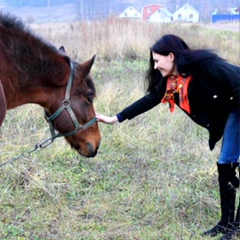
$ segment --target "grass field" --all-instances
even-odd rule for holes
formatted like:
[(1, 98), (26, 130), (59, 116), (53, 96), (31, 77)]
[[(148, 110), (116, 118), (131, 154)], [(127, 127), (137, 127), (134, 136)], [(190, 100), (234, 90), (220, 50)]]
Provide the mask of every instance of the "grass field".
[[(169, 114), (167, 106), (162, 105), (129, 121), (111, 126), (100, 124), (102, 140), (97, 157), (89, 159), (79, 156), (65, 143), (64, 139), (57, 139), (51, 146), (19, 159), (13, 164), (6, 165), (0, 169), (0, 240), (101, 240), (177, 240), (192, 240), (211, 239), (202, 237), (201, 233), (217, 222), (220, 216), (216, 163), (219, 152), (220, 141), (212, 153), (208, 147), (208, 133), (192, 122), (179, 109), (173, 114)], [(144, 94), (143, 79), (148, 62), (149, 48), (155, 40), (165, 33), (174, 33), (184, 38), (191, 47), (208, 47), (218, 50), (219, 54), (233, 63), (240, 65), (239, 54), (239, 33), (235, 32), (209, 29), (198, 25), (152, 24), (135, 21), (122, 21), (115, 19), (101, 22), (86, 22), (70, 24), (51, 24), (31, 26), (37, 33), (58, 46), (64, 45), (70, 56), (79, 61), (88, 60), (94, 53), (98, 56), (92, 71), (97, 90), (97, 97), (94, 104), (97, 111), (107, 115), (113, 115)], [(0, 160), (3, 162), (33, 148), (34, 144), (49, 136), (48, 126), (43, 117), (43, 111), (39, 106), (27, 105), (9, 111), (1, 129), (0, 140), (1, 149)]]

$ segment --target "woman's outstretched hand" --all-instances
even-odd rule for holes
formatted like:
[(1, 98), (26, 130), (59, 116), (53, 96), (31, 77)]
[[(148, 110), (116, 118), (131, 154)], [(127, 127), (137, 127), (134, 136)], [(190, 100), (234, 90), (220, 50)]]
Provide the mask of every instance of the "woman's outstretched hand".
[(110, 117), (97, 113), (96, 112), (96, 117), (98, 122), (101, 122), (107, 124), (113, 124), (117, 122), (118, 122), (118, 120), (116, 116)]

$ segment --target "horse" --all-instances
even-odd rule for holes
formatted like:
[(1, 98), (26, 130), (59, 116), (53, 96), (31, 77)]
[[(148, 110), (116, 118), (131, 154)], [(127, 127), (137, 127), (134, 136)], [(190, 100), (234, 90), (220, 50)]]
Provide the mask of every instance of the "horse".
[[(74, 149), (81, 155), (85, 157), (94, 157), (97, 153), (100, 143), (101, 137), (94, 110), (93, 101), (96, 95), (96, 90), (90, 71), (95, 59), (95, 56), (83, 63), (79, 63), (70, 58), (63, 47), (57, 48), (52, 44), (41, 37), (36, 35), (21, 19), (9, 13), (0, 13), (0, 127), (6, 116), (7, 110), (26, 104), (39, 104), (44, 110), (46, 120), (49, 122), (51, 131), (53, 135), (52, 139), (63, 135), (70, 146)], [(56, 130), (59, 134), (54, 134)]]

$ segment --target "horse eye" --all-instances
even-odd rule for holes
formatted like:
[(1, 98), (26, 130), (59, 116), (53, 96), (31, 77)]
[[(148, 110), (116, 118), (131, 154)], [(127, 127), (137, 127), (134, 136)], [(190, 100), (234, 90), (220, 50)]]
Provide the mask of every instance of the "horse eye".
[(87, 98), (87, 102), (90, 103), (94, 102), (93, 101), (93, 96), (88, 96)]

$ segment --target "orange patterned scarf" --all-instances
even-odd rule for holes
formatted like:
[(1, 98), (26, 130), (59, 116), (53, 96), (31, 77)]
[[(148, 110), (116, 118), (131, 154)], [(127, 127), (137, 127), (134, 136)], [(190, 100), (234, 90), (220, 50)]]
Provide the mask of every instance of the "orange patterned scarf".
[(181, 76), (169, 76), (167, 80), (167, 85), (165, 94), (161, 102), (164, 103), (168, 102), (169, 104), (170, 112), (174, 112), (175, 108), (174, 92), (175, 93), (179, 93), (179, 101), (180, 107), (190, 114), (190, 109), (188, 97), (188, 87), (189, 83), (191, 80), (191, 76), (189, 76), (185, 78)]

